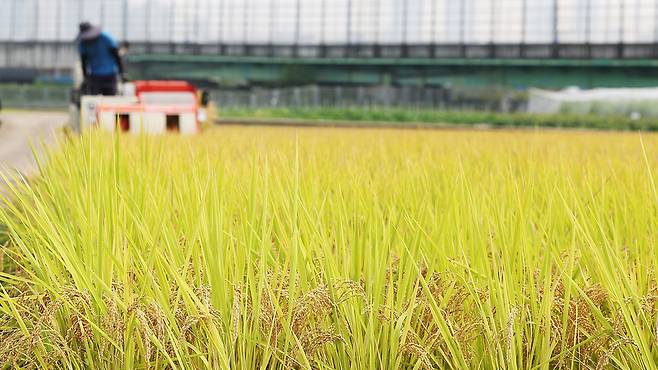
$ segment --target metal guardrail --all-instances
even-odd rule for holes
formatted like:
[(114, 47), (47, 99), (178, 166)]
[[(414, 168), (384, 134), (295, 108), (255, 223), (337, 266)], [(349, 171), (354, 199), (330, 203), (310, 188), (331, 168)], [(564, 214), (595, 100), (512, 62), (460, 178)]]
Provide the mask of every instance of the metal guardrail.
[[(452, 91), (440, 88), (418, 87), (367, 87), (339, 86), (333, 87), (307, 86), (301, 87), (263, 89), (259, 88), (246, 90), (220, 89), (210, 91), (211, 98), (220, 109), (233, 108), (247, 108), (251, 109), (264, 108), (323, 107), (406, 107), (436, 109), (483, 110), (492, 111), (517, 111), (525, 109), (525, 97), (505, 91), (486, 90), (466, 92)], [(70, 87), (63, 85), (0, 84), (0, 98), (3, 108), (28, 109), (67, 109), (70, 99)]]
[(420, 87), (410, 86), (406, 87), (378, 86), (367, 87), (361, 86), (307, 86), (303, 87), (273, 88), (257, 88), (245, 90), (236, 90), (224, 89), (210, 91), (211, 98), (219, 108), (247, 108), (251, 109), (266, 108), (326, 107), (337, 108), (399, 107), (453, 110), (499, 111), (508, 112), (525, 110), (527, 98), (524, 94), (506, 90), (486, 89), (465, 91), (435, 87)]
[(658, 44), (492, 44), (360, 44), (338, 45), (303, 45), (243, 44), (202, 44), (138, 43), (131, 46), (131, 52), (137, 54), (203, 55), (219, 55), (241, 57), (274, 57), (319, 58), (425, 58), (457, 59), (478, 58), (503, 59), (522, 59), (526, 58), (539, 59), (658, 59)]

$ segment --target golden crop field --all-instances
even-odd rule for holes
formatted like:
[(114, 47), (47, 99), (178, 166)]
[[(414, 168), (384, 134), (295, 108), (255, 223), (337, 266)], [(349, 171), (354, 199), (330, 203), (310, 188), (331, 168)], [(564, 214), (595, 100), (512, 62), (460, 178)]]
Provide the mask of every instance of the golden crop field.
[(211, 129), (197, 137), (123, 137), (93, 133), (70, 139), (41, 162), (41, 176), (14, 188), (0, 214), (11, 239), (2, 249), (0, 281), (0, 368), (139, 369), (466, 369), (654, 369), (658, 367), (658, 251), (658, 195), (654, 177), (658, 170), (658, 135), (564, 131), (434, 131), (223, 127)]

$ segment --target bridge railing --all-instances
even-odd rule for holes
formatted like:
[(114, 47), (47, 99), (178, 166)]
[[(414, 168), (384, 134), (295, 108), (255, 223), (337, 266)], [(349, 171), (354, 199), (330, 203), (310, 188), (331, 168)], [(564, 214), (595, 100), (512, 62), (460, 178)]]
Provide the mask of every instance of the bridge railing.
[(651, 43), (637, 44), (360, 44), (338, 45), (302, 45), (244, 44), (184, 44), (151, 43), (147, 44), (134, 44), (131, 49), (134, 54), (174, 54), (219, 55), (243, 57), (340, 58), (455, 58), (464, 59), (469, 58), (492, 59), (658, 59), (658, 44)]
[[(383, 59), (574, 59), (592, 60), (658, 59), (658, 43), (620, 44), (381, 44), (315, 45), (251, 44), (223, 44), (151, 43), (132, 43), (130, 49), (131, 54), (197, 55), (201, 56), (218, 55), (230, 57), (281, 58), (317, 58), (338, 59), (342, 58)], [(46, 70), (70, 69), (77, 59), (77, 52), (73, 42), (21, 41), (23, 42), (0, 42), (0, 68), (35, 68)]]

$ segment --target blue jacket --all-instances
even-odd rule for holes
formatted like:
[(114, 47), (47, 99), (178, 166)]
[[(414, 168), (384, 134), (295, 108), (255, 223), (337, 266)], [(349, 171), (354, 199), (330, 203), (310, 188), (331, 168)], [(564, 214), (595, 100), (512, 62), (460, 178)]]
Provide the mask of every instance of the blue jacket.
[(80, 41), (78, 46), (83, 68), (84, 76), (105, 77), (114, 76), (119, 73), (123, 73), (118, 51), (118, 46), (115, 40), (108, 34), (103, 32), (96, 39), (85, 41)]

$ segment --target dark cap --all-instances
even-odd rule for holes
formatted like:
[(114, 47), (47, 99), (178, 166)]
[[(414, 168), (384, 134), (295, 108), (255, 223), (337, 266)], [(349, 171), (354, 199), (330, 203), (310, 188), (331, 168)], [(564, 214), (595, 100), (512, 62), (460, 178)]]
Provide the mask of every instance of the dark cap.
[(95, 26), (86, 21), (79, 24), (79, 33), (76, 40), (81, 40), (85, 41), (92, 40), (98, 37), (101, 33), (100, 27)]

